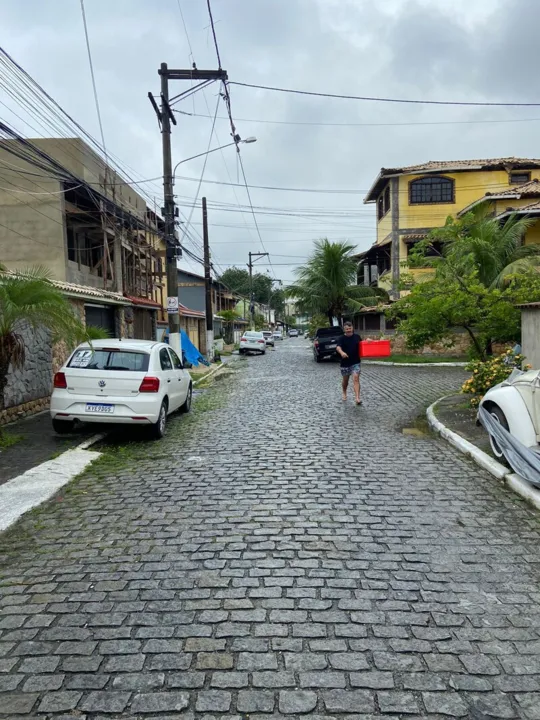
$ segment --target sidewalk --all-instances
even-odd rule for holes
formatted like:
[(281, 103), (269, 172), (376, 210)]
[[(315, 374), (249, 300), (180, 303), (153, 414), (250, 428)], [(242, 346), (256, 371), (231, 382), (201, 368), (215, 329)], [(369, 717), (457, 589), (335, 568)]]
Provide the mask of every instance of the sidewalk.
[(77, 446), (91, 435), (96, 433), (96, 427), (88, 426), (77, 431), (71, 435), (63, 436), (58, 435), (53, 431), (48, 410), (2, 427), (3, 432), (12, 436), (20, 436), (21, 440), (6, 448), (0, 448), (0, 485), (11, 479), (44, 462), (52, 459), (61, 453)]

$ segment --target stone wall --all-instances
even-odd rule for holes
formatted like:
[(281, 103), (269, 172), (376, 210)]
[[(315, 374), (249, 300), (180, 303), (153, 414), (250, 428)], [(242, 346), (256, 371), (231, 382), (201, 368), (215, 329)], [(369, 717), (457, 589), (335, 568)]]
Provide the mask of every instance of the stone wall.
[(28, 326), (24, 326), (19, 331), (23, 338), (26, 351), (26, 360), (23, 368), (19, 369), (10, 368), (7, 385), (4, 392), (5, 408), (10, 408), (49, 396), (51, 391), (52, 367), (52, 352), (49, 333), (44, 329), (33, 330)]
[(418, 350), (412, 350), (407, 347), (405, 335), (398, 333), (387, 333), (382, 337), (380, 332), (361, 332), (362, 338), (383, 339), (390, 340), (391, 346), (391, 350), (392, 354), (419, 355), (462, 356), (466, 356), (470, 347), (470, 338), (464, 333), (455, 333), (450, 344), (440, 342), (425, 346)]

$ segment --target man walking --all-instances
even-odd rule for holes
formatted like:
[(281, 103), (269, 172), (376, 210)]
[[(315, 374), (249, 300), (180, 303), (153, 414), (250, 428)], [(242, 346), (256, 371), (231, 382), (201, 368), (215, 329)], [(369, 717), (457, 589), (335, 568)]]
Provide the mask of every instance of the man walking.
[(353, 378), (353, 387), (357, 406), (362, 404), (360, 397), (360, 347), (361, 337), (353, 331), (353, 326), (351, 322), (344, 323), (344, 334), (338, 339), (337, 352), (341, 358), (342, 391), (344, 402), (347, 398), (347, 391), (351, 374)]

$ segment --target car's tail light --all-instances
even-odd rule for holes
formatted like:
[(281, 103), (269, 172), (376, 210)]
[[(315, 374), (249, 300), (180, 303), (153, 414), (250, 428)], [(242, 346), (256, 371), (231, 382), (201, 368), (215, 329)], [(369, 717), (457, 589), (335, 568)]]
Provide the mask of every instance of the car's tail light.
[(57, 372), (54, 377), (54, 388), (63, 389), (67, 389), (67, 382), (66, 377), (64, 372)]
[(155, 393), (159, 392), (160, 384), (159, 378), (150, 376), (146, 376), (142, 381), (138, 392), (145, 393)]
[(319, 341), (317, 340), (314, 341), (314, 346), (318, 347), (319, 345)]
[(247, 338), (242, 337), (241, 340), (241, 342), (247, 342)]
[(259, 340), (258, 339), (258, 343), (263, 344), (265, 344), (266, 341), (263, 339)]

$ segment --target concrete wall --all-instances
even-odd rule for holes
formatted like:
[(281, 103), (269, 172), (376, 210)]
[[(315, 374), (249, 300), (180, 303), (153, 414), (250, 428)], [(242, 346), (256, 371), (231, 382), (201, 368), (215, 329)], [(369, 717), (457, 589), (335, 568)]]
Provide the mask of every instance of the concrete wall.
[(526, 358), (526, 362), (532, 365), (533, 369), (540, 369), (540, 308), (521, 309), (522, 350), (523, 354)]
[(34, 173), (39, 172), (35, 167), (6, 151), (7, 142), (0, 145), (0, 207), (0, 263), (12, 270), (18, 270), (41, 264), (48, 268), (55, 279), (65, 280), (65, 254), (63, 200), (61, 185), (58, 181), (23, 173)]

